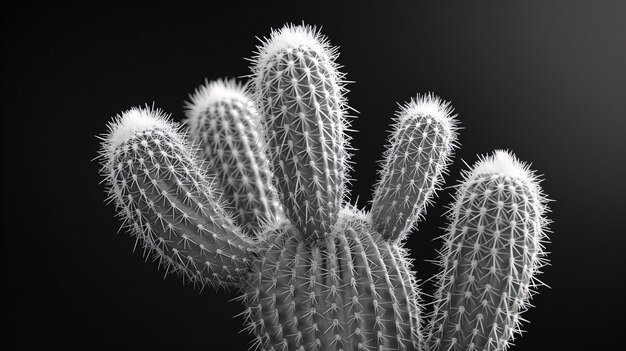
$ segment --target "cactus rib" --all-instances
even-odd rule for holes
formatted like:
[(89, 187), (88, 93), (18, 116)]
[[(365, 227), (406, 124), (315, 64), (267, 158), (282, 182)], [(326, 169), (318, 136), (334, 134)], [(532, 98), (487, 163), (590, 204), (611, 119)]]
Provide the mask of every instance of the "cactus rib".
[(430, 93), (413, 99), (398, 111), (388, 147), (379, 173), (380, 179), (375, 188), (372, 204), (372, 215), (378, 229), (386, 239), (402, 241), (410, 231), (419, 217), (423, 215), (426, 206), (442, 181), (442, 176), (450, 160), (457, 138), (457, 123), (451, 105)]

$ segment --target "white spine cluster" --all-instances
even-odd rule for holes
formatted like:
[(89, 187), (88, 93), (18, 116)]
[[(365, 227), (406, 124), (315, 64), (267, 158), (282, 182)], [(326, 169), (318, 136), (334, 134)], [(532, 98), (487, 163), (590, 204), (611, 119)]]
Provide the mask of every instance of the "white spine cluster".
[[(253, 103), (249, 96), (246, 87), (233, 79), (218, 79), (214, 81), (205, 80), (204, 84), (195, 89), (194, 93), (190, 95), (189, 101), (185, 102), (185, 113), (187, 118), (186, 122), (189, 128), (190, 135), (200, 133), (203, 120), (202, 115), (207, 113), (208, 110), (229, 102), (235, 102), (242, 105), (247, 109), (254, 109)], [(253, 119), (259, 119), (256, 115)]]

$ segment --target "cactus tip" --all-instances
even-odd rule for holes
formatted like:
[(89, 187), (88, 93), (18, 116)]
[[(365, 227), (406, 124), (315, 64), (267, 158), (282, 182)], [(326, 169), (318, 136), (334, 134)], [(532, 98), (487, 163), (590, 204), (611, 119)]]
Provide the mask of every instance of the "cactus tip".
[(493, 174), (512, 177), (531, 183), (536, 182), (537, 178), (533, 171), (531, 170), (529, 165), (521, 161), (511, 152), (507, 150), (495, 150), (491, 156), (484, 156), (479, 160), (471, 171), (470, 178), (476, 177), (480, 175), (489, 174)]
[(168, 131), (174, 131), (176, 129), (169, 120), (169, 115), (165, 114), (162, 110), (153, 108), (146, 106), (145, 108), (137, 107), (132, 108), (115, 117), (108, 125), (108, 132), (104, 138), (105, 142), (103, 150), (107, 155), (112, 156), (117, 146), (122, 144), (136, 133), (150, 129), (162, 129)]
[(246, 86), (234, 79), (223, 78), (212, 81), (205, 80), (204, 84), (196, 89), (189, 97), (189, 101), (185, 102), (185, 115), (192, 131), (198, 126), (195, 125), (201, 112), (205, 111), (209, 106), (218, 102), (233, 99), (239, 100), (244, 103), (252, 100), (248, 94)]
[(290, 48), (305, 46), (314, 51), (319, 55), (330, 55), (326, 58), (330, 63), (335, 59), (336, 53), (336, 49), (330, 47), (327, 38), (318, 31), (316, 27), (307, 25), (301, 25), (287, 24), (279, 29), (273, 29), (269, 38), (262, 39), (262, 45), (258, 47), (258, 51), (256, 56), (253, 60), (257, 67), (263, 65), (273, 56)]
[(398, 118), (415, 118), (423, 116), (429, 116), (438, 122), (444, 128), (452, 132), (456, 131), (458, 122), (454, 113), (454, 109), (448, 101), (443, 100), (437, 96), (431, 93), (419, 94), (409, 102), (402, 106), (398, 114)]

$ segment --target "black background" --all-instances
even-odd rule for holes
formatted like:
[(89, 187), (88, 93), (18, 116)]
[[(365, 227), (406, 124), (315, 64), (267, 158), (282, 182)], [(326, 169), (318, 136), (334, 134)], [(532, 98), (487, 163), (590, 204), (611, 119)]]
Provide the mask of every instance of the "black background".
[[(232, 317), (242, 310), (231, 294), (206, 290), (201, 293), (156, 269), (155, 262), (145, 263), (139, 251), (133, 252), (134, 240), (119, 230), (113, 206), (107, 204), (98, 172), (96, 135), (105, 132), (105, 123), (122, 110), (148, 103), (172, 113), (179, 122), (184, 99), (205, 79), (248, 75), (248, 61), (260, 38), (287, 22), (317, 24), (341, 51), (339, 59), (350, 83), (349, 104), (361, 113), (353, 122), (355, 147), (352, 198), (366, 205), (375, 179), (376, 163), (384, 149), (387, 127), (397, 105), (418, 93), (431, 91), (452, 102), (462, 123), (461, 147), (445, 181), (455, 185), (465, 164), (496, 148), (509, 148), (546, 178), (542, 185), (552, 201), (551, 265), (540, 278), (552, 288), (542, 287), (532, 302), (537, 306), (526, 313), (525, 333), (513, 350), (611, 350), (623, 347), (625, 306), (624, 240), (626, 96), (626, 8), (616, 1), (505, 2), (478, 1), (440, 4), (422, 3), (388, 6), (363, 4), (348, 6), (319, 2), (268, 4), (251, 7), (235, 2), (219, 5), (107, 5), (3, 8), (2, 19), (2, 286), (2, 345), (14, 349), (39, 347), (219, 349), (218, 345), (244, 351), (251, 338), (241, 331), (241, 319)], [(441, 192), (418, 229), (408, 241), (421, 281), (436, 271), (429, 261), (441, 243), (432, 240), (442, 233), (444, 206), (452, 200), (449, 189)]]

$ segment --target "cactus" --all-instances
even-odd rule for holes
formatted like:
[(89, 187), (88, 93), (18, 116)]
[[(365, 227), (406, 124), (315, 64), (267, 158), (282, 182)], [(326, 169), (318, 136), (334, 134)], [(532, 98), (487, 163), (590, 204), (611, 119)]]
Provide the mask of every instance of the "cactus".
[(369, 212), (346, 203), (349, 163), (344, 77), (335, 61), (337, 52), (315, 28), (288, 25), (271, 33), (253, 58), (251, 83), (247, 90), (233, 81), (218, 81), (205, 84), (195, 92), (187, 106), (187, 133), (159, 110), (135, 108), (121, 114), (110, 125), (101, 148), (102, 170), (111, 197), (130, 232), (166, 267), (196, 284), (234, 288), (244, 306), (245, 329), (254, 335), (252, 347), (267, 350), (505, 350), (519, 329), (520, 315), (526, 308), (545, 256), (541, 247), (546, 239), (545, 198), (532, 171), (508, 153), (499, 151), (483, 159), (468, 172), (451, 207), (451, 218), (440, 260), (439, 284), (429, 324), (425, 323), (424, 307), (404, 242), (439, 188), (457, 143), (458, 122), (450, 104), (431, 94), (417, 96), (398, 110)]
[(347, 152), (344, 131), (347, 127), (344, 98), (343, 75), (337, 69), (335, 61), (336, 49), (330, 48), (327, 40), (310, 28), (301, 26), (288, 26), (278, 31), (274, 31), (269, 39), (259, 49), (252, 66), (255, 98), (260, 112), (264, 118), (264, 128), (267, 132), (271, 160), (276, 176), (280, 181), (277, 185), (287, 217), (303, 235), (319, 239), (330, 230), (342, 205), (346, 190)]
[(244, 235), (228, 213), (224, 211), (224, 204), (219, 200), (218, 193), (200, 163), (184, 134), (159, 110), (134, 108), (124, 113), (109, 125), (109, 133), (105, 136), (101, 151), (104, 160), (102, 173), (106, 180), (110, 199), (114, 200), (126, 226), (141, 242), (146, 253), (154, 253), (167, 270), (178, 273), (195, 284), (221, 286), (239, 286), (247, 275), (247, 263), (251, 253), (255, 248), (254, 243)]
[(242, 85), (233, 80), (219, 80), (206, 84), (197, 89), (186, 106), (187, 124), (191, 141), (201, 146), (200, 155), (208, 163), (208, 169), (216, 180), (218, 188), (223, 191), (224, 202), (238, 214), (236, 221), (248, 235), (255, 236), (265, 224), (271, 223), (280, 212), (276, 191), (271, 183), (272, 176), (267, 158), (264, 136), (260, 134), (260, 120), (253, 103)]
[(543, 244), (546, 240), (545, 198), (532, 171), (508, 152), (496, 151), (492, 156), (483, 158), (465, 176), (451, 209), (450, 226), (444, 238), (444, 247), (440, 256), (441, 271), (438, 276), (438, 289), (429, 334), (426, 340), (424, 350), (506, 350), (515, 333), (519, 333), (520, 315), (527, 308), (532, 289), (536, 284), (536, 275), (545, 262)]
[(442, 179), (441, 175), (447, 167), (457, 138), (456, 115), (452, 115), (452, 110), (449, 103), (440, 100), (436, 97), (430, 94), (416, 99), (401, 107), (394, 125), (394, 129), (379, 173), (380, 179), (376, 187), (372, 203), (372, 216), (378, 231), (389, 240), (403, 241), (425, 209), (427, 203), (435, 192)]

